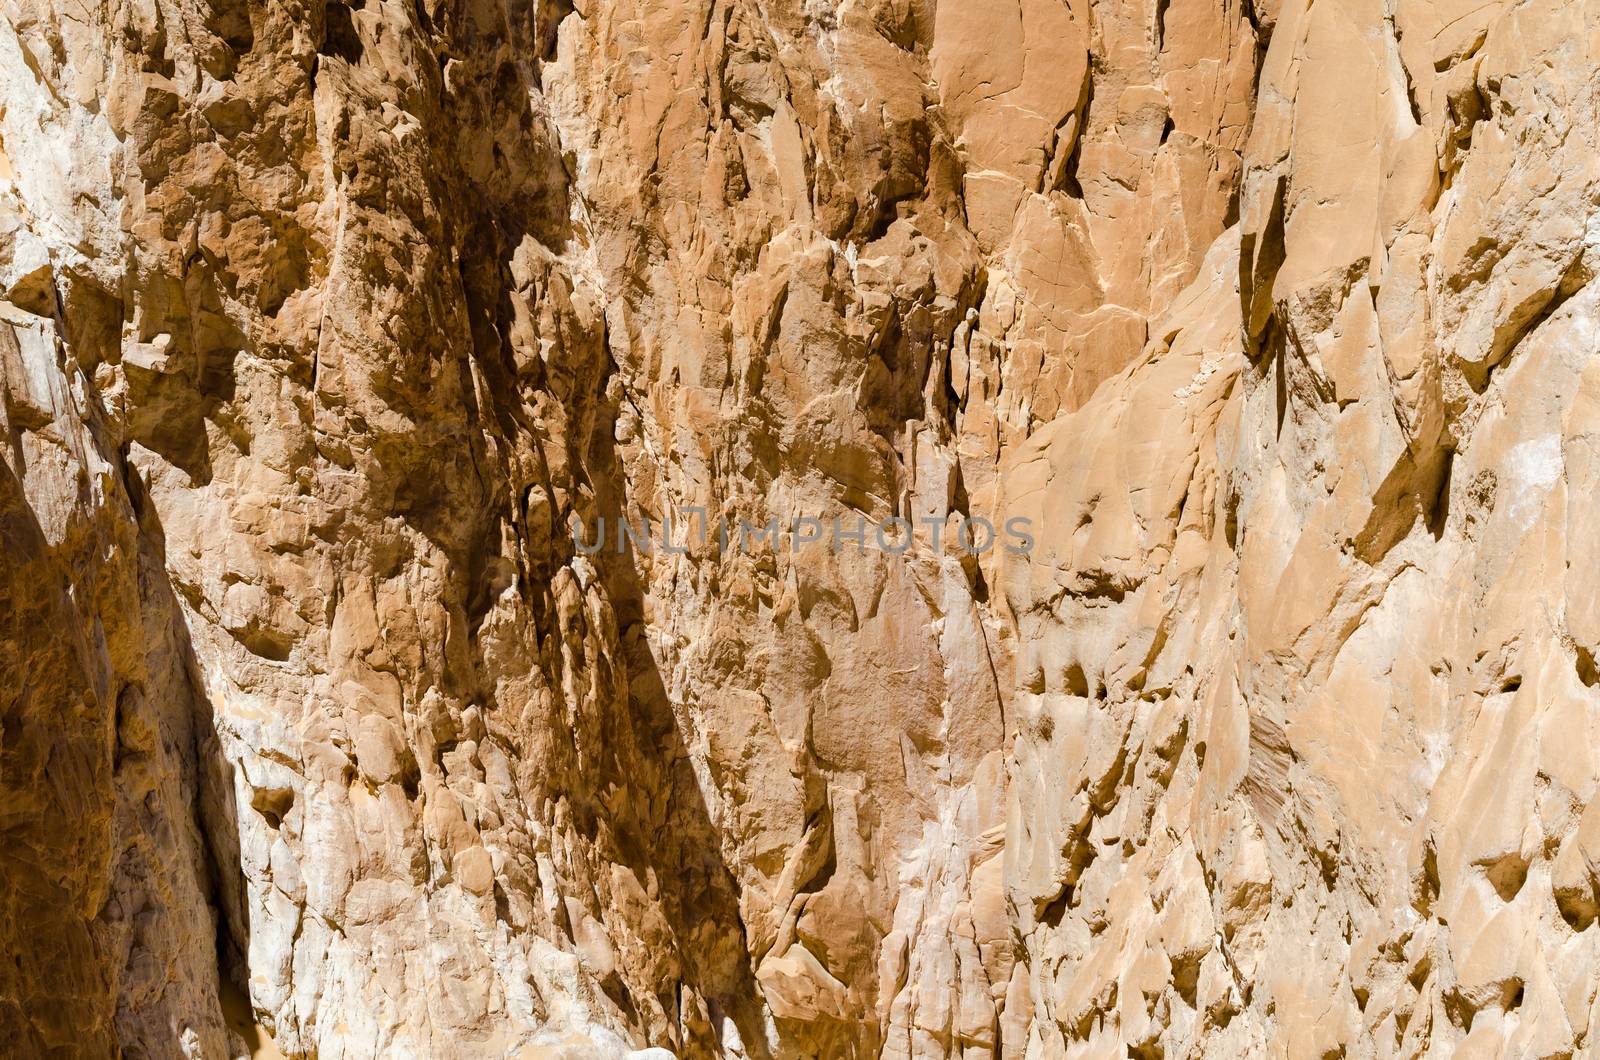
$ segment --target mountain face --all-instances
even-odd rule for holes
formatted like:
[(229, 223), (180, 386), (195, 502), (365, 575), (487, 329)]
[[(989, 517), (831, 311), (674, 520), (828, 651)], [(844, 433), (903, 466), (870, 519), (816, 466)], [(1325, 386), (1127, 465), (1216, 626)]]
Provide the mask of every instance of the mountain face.
[(0, 1048), (5, 1056), (686, 1058), (1573, 1057), (1592, 1053), (1600, 1026), (1600, 242), (1600, 6), (1585, 0), (277, 0), (2, 0), (0, 48)]

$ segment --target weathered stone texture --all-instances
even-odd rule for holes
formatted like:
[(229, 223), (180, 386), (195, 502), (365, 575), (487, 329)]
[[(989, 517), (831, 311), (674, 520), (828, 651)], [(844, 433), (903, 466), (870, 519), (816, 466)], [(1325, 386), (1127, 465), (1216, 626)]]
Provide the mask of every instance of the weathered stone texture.
[[(19, 1056), (613, 1057), (658, 1047), (681, 1057), (1582, 1056), (1595, 1048), (1600, 910), (1598, 508), (1600, 254), (1600, 10), (1562, 0), (877, 0), (775, 4), (743, 0), (0, 1), (0, 1051)], [(917, 548), (737, 547), (716, 526), (860, 517), (915, 521)], [(1033, 552), (965, 555), (956, 530), (970, 517), (1031, 519)], [(616, 549), (616, 517), (652, 520), (655, 548)], [(568, 533), (574, 518), (613, 537), (589, 554)]]

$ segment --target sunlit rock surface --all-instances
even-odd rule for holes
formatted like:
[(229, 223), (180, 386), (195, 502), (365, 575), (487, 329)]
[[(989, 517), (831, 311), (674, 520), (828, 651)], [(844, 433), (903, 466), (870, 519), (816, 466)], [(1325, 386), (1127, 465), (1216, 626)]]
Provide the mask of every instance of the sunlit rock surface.
[[(2, 0), (0, 42), (0, 1050), (5, 1056), (590, 1058), (1579, 1057), (1594, 1051), (1600, 976), (1600, 366), (1600, 6), (1557, 0), (939, 0), (766, 4), (745, 0), (239, 2)], [(1033, 548), (963, 548), (975, 520), (1026, 526)], [(876, 526), (909, 522), (912, 547), (885, 548)]]

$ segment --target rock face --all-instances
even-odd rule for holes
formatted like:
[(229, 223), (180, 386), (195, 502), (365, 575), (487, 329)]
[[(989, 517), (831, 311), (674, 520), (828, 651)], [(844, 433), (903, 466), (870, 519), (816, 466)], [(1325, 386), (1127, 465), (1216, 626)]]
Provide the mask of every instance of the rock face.
[[(1586, 1056), (1600, 1031), (1600, 544), (1600, 177), (1600, 7), (1570, 0), (876, 0), (772, 5), (746, 0), (350, 0), (292, 2), (3, 0), (0, 15), (0, 1034), (6, 1056), (625, 1057), (785, 1057)], [(1004, 541), (970, 548), (981, 519)]]

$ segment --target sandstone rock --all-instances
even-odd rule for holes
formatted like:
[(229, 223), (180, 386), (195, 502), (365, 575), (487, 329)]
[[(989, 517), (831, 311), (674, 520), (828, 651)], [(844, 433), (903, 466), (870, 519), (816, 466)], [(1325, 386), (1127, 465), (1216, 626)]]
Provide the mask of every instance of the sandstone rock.
[[(1600, 984), (1594, 563), (1597, 215), (1595, 15), (1584, 2), (860, 0), (824, 7), (699, 0), (241, 5), (175, 0), (104, 7), (16, 0), (0, 12), (0, 1031), (8, 1055), (581, 1057), (1578, 1056), (1592, 1050)], [(1020, 518), (1033, 547), (964, 548), (980, 519), (1001, 534)], [(610, 532), (597, 549), (568, 536), (575, 522)]]

